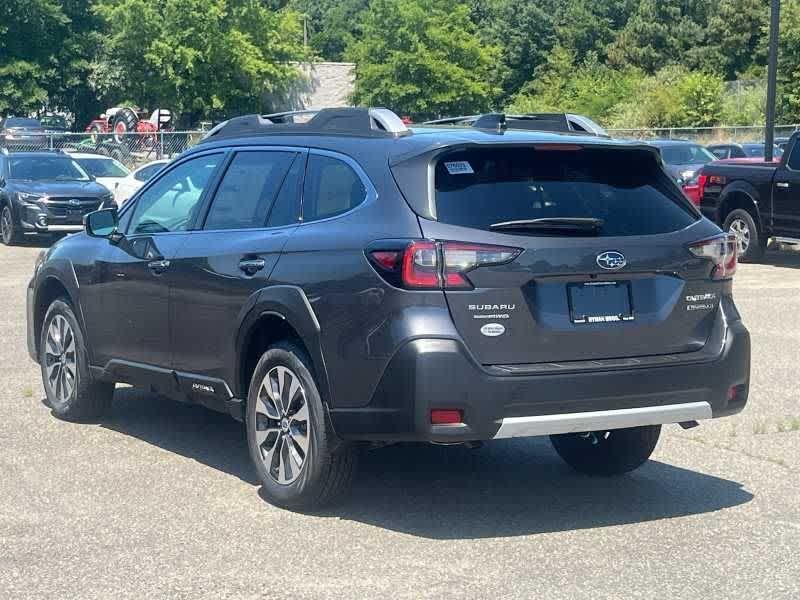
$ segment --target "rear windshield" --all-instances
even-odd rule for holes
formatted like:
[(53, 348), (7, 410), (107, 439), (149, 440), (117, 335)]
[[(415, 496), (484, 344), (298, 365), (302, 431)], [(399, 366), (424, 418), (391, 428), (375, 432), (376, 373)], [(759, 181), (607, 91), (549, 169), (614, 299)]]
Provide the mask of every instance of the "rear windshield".
[(665, 163), (672, 165), (695, 164), (703, 164), (715, 160), (716, 156), (702, 146), (687, 144), (677, 144), (679, 145), (664, 146), (660, 147), (660, 152)]
[[(559, 217), (603, 219), (597, 236), (627, 236), (665, 233), (685, 228), (699, 218), (648, 152), (632, 150), (586, 149), (572, 150), (539, 150), (532, 148), (505, 148), (457, 151), (440, 158), (435, 169), (436, 218), (443, 223), (488, 230), (492, 224), (512, 221)], [(541, 231), (519, 230), (520, 234), (543, 235)]]

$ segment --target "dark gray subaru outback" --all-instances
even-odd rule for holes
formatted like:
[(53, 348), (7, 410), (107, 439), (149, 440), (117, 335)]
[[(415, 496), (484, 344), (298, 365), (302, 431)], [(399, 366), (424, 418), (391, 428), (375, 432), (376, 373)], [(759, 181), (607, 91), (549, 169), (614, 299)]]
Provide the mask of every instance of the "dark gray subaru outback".
[(328, 109), (309, 115), (244, 116), (224, 123), (152, 179), (120, 210), (99, 210), (86, 218), (86, 232), (62, 240), (40, 256), (28, 292), (29, 353), (41, 366), (47, 398), (56, 417), (95, 420), (109, 407), (115, 383), (123, 382), (227, 412), (245, 423), (251, 456), (267, 497), (276, 504), (296, 508), (318, 506), (346, 490), (354, 474), (358, 445), (409, 441), (453, 444), (522, 436), (550, 435), (556, 451), (570, 466), (589, 474), (619, 475), (643, 464), (655, 448), (662, 424), (695, 425), (697, 420), (733, 414), (743, 409), (748, 396), (750, 343), (731, 294), (737, 244), (694, 208), (665, 172), (655, 148), (578, 133), (517, 131), (500, 116), (480, 120), (481, 128), (432, 126), (408, 129), (386, 109)]

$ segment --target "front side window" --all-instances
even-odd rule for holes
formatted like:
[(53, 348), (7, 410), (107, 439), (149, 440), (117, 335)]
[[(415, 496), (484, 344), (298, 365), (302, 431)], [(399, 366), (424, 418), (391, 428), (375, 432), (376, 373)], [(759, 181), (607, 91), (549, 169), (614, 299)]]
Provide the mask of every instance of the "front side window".
[(138, 181), (143, 182), (149, 181), (153, 176), (165, 166), (165, 163), (158, 163), (145, 166), (140, 169), (134, 174), (134, 178)]
[(270, 211), (285, 179), (296, 153), (284, 151), (246, 151), (237, 153), (228, 167), (216, 193), (204, 226), (208, 230), (260, 228), (265, 226)]
[(366, 198), (366, 189), (363, 182), (353, 169), (346, 163), (339, 159), (323, 155), (312, 155), (309, 158), (304, 189), (302, 214), (303, 212), (303, 221), (307, 222), (332, 217), (347, 212), (362, 203)]
[(685, 145), (664, 146), (660, 150), (663, 159), (665, 163), (673, 165), (694, 164), (703, 164), (717, 159), (713, 154), (703, 147), (698, 145), (687, 144)]
[(194, 220), (200, 207), (200, 201), (216, 169), (223, 159), (223, 153), (200, 156), (189, 160), (175, 167), (138, 196), (132, 217), (128, 227), (128, 234), (144, 234), (185, 231)]

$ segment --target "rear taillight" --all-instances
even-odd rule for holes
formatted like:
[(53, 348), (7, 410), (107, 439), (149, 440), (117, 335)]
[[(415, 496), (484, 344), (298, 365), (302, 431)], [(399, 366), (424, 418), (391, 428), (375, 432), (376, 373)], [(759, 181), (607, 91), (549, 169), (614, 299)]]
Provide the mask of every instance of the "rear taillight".
[(719, 280), (731, 278), (734, 274), (737, 267), (738, 245), (736, 238), (733, 234), (722, 234), (690, 245), (689, 249), (695, 256), (708, 259), (713, 262), (714, 266), (710, 277), (715, 280)]
[(380, 274), (393, 285), (408, 289), (472, 289), (472, 285), (465, 274), (479, 267), (500, 265), (513, 261), (522, 251), (521, 249), (501, 246), (447, 241), (418, 240), (410, 241), (389, 240), (372, 243), (365, 253)]
[(701, 201), (705, 191), (705, 187), (708, 181), (708, 176), (702, 173), (698, 175), (697, 179), (698, 195), (698, 199), (697, 204), (699, 205)]

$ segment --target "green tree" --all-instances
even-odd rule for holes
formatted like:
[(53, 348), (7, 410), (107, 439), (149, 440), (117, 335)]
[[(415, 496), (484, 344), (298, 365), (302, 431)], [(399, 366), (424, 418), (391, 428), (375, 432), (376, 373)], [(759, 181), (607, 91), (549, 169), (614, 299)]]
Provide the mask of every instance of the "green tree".
[(368, 105), (382, 105), (395, 109), (398, 113), (420, 119), (452, 114), (464, 114), (488, 109), (499, 94), (500, 78), (497, 73), (500, 55), (499, 48), (482, 42), (471, 19), (468, 5), (442, 0), (373, 0), (363, 16), (358, 38), (349, 45), (346, 55), (358, 65), (354, 101)]
[(309, 33), (309, 43), (314, 52), (324, 60), (333, 61), (339, 61), (343, 60), (345, 50), (348, 44), (353, 38), (361, 13), (366, 10), (369, 0), (293, 0), (289, 6), (306, 16)]
[(0, 114), (14, 113), (25, 114), (39, 109), (48, 101), (48, 83), (55, 76), (57, 63), (57, 49), (66, 35), (69, 21), (57, 0), (4, 0), (0, 5)]
[[(304, 58), (301, 27), (298, 13), (288, 10), (272, 11), (258, 0), (163, 0), (159, 3), (148, 0), (99, 0), (96, 10), (103, 18), (109, 31), (104, 48), (104, 58), (97, 66), (98, 86), (116, 89), (118, 99), (132, 101), (148, 108), (165, 107), (191, 116), (190, 121), (215, 113), (238, 113), (268, 110), (271, 99), (288, 90), (298, 77), (297, 69), (290, 62)], [(111, 79), (103, 81), (102, 74)]]
[(595, 53), (589, 53), (581, 65), (575, 65), (575, 54), (559, 46), (552, 51), (546, 66), (542, 68), (539, 75), (525, 86), (522, 91), (513, 98), (506, 110), (513, 113), (542, 112), (574, 112), (586, 115), (602, 124), (606, 124), (618, 105), (632, 95), (636, 90), (642, 79), (642, 74), (635, 69), (615, 70), (601, 63)]
[(480, 34), (486, 42), (500, 48), (502, 66), (498, 65), (496, 72), (503, 76), (502, 85), (505, 96), (516, 92), (527, 82), (532, 79), (537, 68), (546, 63), (549, 53), (557, 43), (555, 5), (552, 0), (543, 2), (519, 2), (515, 0), (487, 0), (486, 2), (473, 6), (472, 13), (477, 22)]
[(703, 0), (642, 0), (608, 49), (609, 63), (620, 67), (631, 66), (639, 68), (648, 73), (654, 73), (663, 67), (672, 64), (682, 64), (691, 68), (695, 66), (702, 51), (705, 35), (707, 3)]
[(779, 119), (785, 122), (800, 123), (800, 2), (796, 0), (789, 0), (784, 2), (782, 7), (778, 75), (778, 90), (780, 95), (778, 109)]
[(717, 0), (716, 9), (709, 15), (705, 39), (701, 55), (700, 66), (704, 71), (718, 73), (726, 80), (735, 80), (754, 65), (763, 66), (766, 62), (765, 28), (768, 22), (769, 8), (769, 0)]

